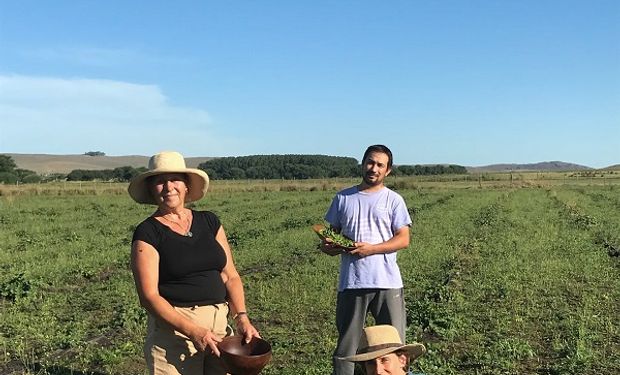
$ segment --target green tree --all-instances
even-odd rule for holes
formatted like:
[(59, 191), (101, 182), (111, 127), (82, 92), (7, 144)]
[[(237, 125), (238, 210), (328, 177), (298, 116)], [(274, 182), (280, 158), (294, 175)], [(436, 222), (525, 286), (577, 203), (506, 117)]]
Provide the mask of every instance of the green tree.
[[(359, 166), (355, 158), (320, 155), (304, 155), (290, 154), (288, 155), (255, 155), (239, 157), (226, 157), (213, 159), (199, 165), (198, 168), (206, 171), (212, 179), (223, 179), (240, 178), (263, 179), (295, 178), (300, 179), (330, 177), (347, 177), (359, 175)], [(239, 170), (244, 171), (244, 177), (239, 177), (242, 175)]]
[(21, 182), (26, 183), (37, 183), (41, 182), (42, 178), (38, 175), (36, 174), (29, 174), (20, 179)]
[(235, 179), (243, 179), (246, 177), (245, 172), (243, 169), (235, 167), (234, 167), (230, 169), (230, 178)]
[(15, 169), (17, 167), (12, 157), (7, 155), (1, 155), (0, 153), (0, 172), (5, 172), (12, 173)]
[(15, 184), (18, 180), (16, 175), (12, 173), (8, 172), (0, 172), (0, 182), (2, 183)]
[(19, 180), (22, 181), (27, 177), (30, 176), (34, 175), (35, 176), (37, 175), (36, 172), (30, 170), (17, 168), (17, 169), (14, 170), (14, 174), (16, 174)]
[(124, 167), (119, 167), (112, 170), (112, 178), (118, 181), (123, 182), (130, 181), (134, 177), (142, 172), (145, 168), (141, 166), (141, 169), (137, 169), (130, 166), (122, 166)]

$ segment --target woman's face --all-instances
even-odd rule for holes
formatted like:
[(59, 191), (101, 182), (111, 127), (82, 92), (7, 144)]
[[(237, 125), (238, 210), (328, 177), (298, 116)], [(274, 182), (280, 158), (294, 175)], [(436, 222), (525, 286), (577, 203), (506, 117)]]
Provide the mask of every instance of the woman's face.
[(149, 182), (152, 194), (159, 206), (164, 206), (170, 208), (175, 208), (179, 206), (183, 206), (185, 202), (185, 198), (188, 191), (187, 180), (187, 176), (182, 173), (167, 173), (150, 177)]
[(389, 353), (389, 354), (364, 362), (365, 369), (367, 375), (405, 375), (406, 373), (404, 369), (407, 363), (407, 357), (403, 354)]

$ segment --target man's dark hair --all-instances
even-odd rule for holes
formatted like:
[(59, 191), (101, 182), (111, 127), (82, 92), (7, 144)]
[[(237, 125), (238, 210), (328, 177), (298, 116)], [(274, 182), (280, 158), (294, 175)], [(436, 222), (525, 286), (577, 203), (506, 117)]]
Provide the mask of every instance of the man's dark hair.
[(388, 168), (390, 168), (391, 169), (393, 161), (392, 152), (387, 146), (378, 144), (379, 145), (372, 145), (367, 148), (365, 152), (362, 160), (362, 164), (364, 164), (365, 160), (369, 154), (374, 152), (379, 153), (383, 153), (387, 155), (388, 157)]

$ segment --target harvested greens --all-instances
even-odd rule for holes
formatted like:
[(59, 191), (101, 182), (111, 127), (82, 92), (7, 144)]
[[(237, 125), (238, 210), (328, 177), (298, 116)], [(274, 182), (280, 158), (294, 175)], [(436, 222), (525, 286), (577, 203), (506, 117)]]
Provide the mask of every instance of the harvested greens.
[(355, 247), (354, 241), (333, 230), (332, 228), (324, 228), (318, 233), (322, 236), (331, 240), (335, 244), (346, 248), (350, 248)]

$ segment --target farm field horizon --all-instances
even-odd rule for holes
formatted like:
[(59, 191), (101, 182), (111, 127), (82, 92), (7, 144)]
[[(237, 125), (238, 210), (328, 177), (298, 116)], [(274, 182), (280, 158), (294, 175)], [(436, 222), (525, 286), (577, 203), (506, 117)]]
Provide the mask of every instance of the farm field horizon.
[[(408, 321), (407, 342), (424, 342), (429, 352), (413, 365), (414, 372), (437, 374), (620, 374), (620, 185), (618, 175), (583, 176), (506, 174), (492, 178), (394, 179), (389, 182), (405, 199), (413, 220), (410, 248), (399, 251), (398, 260), (404, 280)], [(43, 185), (0, 187), (0, 374), (145, 374), (142, 347), (147, 315), (139, 305), (129, 266), (130, 241), (135, 226), (154, 211), (154, 207), (134, 203), (126, 193), (126, 184)], [(300, 181), (232, 182), (214, 181), (207, 196), (191, 208), (216, 212), (224, 225), (244, 285), (250, 318), (273, 349), (273, 358), (263, 374), (329, 374), (337, 336), (334, 322), (338, 259), (316, 251), (318, 239), (310, 227), (320, 222), (336, 190), (357, 183), (355, 179), (304, 182)]]

